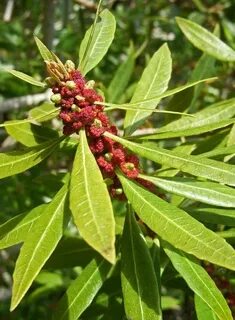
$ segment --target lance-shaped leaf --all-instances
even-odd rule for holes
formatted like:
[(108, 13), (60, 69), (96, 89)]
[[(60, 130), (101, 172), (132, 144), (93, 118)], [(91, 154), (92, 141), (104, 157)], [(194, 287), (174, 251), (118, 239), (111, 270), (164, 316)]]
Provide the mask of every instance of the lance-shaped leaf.
[(181, 251), (174, 248), (169, 244), (163, 240), (163, 246), (164, 250), (170, 259), (174, 267), (181, 275), (187, 283), (190, 288), (208, 305), (217, 316), (221, 320), (232, 320), (233, 318), (230, 310), (227, 304), (225, 299), (220, 291), (214, 282), (210, 277), (206, 271), (198, 262), (194, 257), (188, 255)]
[(158, 320), (162, 319), (161, 314), (161, 310), (160, 295), (158, 291), (158, 284), (151, 257), (145, 240), (131, 212), (127, 214), (123, 232), (121, 248), (121, 273), (122, 289), (126, 314), (128, 319), (143, 320)]
[(62, 236), (64, 228), (67, 224), (69, 219), (69, 212), (68, 207), (66, 204), (66, 199), (68, 188), (68, 183), (66, 183), (59, 191), (33, 226), (29, 235), (25, 240), (17, 260), (13, 276), (13, 289), (11, 305), (11, 310), (15, 309), (20, 302), (45, 263), (51, 255)]
[[(41, 143), (45, 142), (49, 140), (54, 139), (59, 137), (58, 132), (47, 127), (43, 127), (32, 123), (26, 122), (21, 123), (21, 125), (18, 121), (12, 120), (14, 121), (5, 122), (6, 124), (9, 123), (13, 125), (6, 125), (6, 129), (7, 133), (11, 136), (17, 141), (24, 145), (29, 147), (36, 146)], [(15, 126), (14, 122), (16, 122)]]
[(172, 151), (168, 150), (158, 147), (153, 143), (140, 144), (132, 142), (106, 132), (105, 135), (109, 137), (115, 141), (119, 142), (132, 151), (157, 163), (178, 169), (184, 172), (189, 173), (196, 176), (207, 178), (211, 180), (219, 182), (233, 186), (235, 185), (235, 167), (232, 165), (221, 163), (221, 162), (205, 158), (200, 158), (197, 156), (189, 155), (176, 151)]
[(162, 178), (154, 177), (150, 176), (140, 175), (140, 177), (151, 182), (160, 188), (166, 191), (197, 201), (218, 206), (235, 208), (235, 189), (216, 183), (210, 182), (204, 182), (198, 181), (194, 179), (182, 178)]
[(53, 319), (58, 320), (76, 320), (82, 313), (91, 303), (100, 288), (103, 284), (107, 276), (110, 269), (110, 264), (103, 259), (98, 258), (91, 261), (77, 278), (73, 281), (60, 301), (58, 305)]
[(177, 23), (184, 34), (187, 38), (194, 46), (219, 60), (226, 61), (235, 61), (235, 51), (227, 45), (212, 33), (207, 30), (196, 23), (189, 20), (178, 17), (176, 19)]
[(219, 224), (229, 226), (235, 226), (235, 209), (217, 208), (213, 206), (209, 207), (210, 206), (203, 206), (197, 207), (193, 206), (189, 206), (184, 209), (188, 212), (188, 213), (196, 219), (197, 219), (204, 222), (215, 224)]
[(0, 249), (3, 249), (19, 243), (24, 241), (32, 227), (36, 222), (39, 217), (44, 210), (47, 205), (43, 204), (33, 209), (29, 212), (21, 214), (20, 214), (5, 222), (4, 224), (0, 225)]
[(202, 133), (206, 133), (219, 129), (224, 128), (235, 123), (235, 119), (227, 119), (229, 120), (224, 120), (214, 123), (207, 125), (196, 127), (189, 129), (179, 130), (155, 133), (153, 134), (148, 134), (141, 136), (137, 136), (137, 138), (145, 140), (145, 139), (149, 140), (153, 140), (168, 139), (178, 137), (183, 137), (204, 134)]
[[(149, 99), (160, 95), (167, 90), (169, 80), (171, 75), (172, 65), (171, 55), (167, 44), (164, 44), (153, 56), (146, 67), (140, 80), (136, 88), (133, 96), (130, 103), (134, 103), (138, 101)], [(148, 116), (152, 113), (151, 110), (155, 109), (160, 99), (156, 99), (148, 103), (149, 104), (139, 105), (140, 109), (142, 107), (146, 108), (150, 110), (150, 112), (137, 111), (127, 111), (124, 123), (126, 134), (130, 134), (138, 128)]]
[(116, 27), (116, 22), (114, 17), (109, 10), (105, 9), (100, 14), (101, 21), (94, 26), (94, 31), (92, 25), (88, 30), (85, 35), (84, 39), (82, 40), (79, 52), (79, 68), (84, 76), (99, 63), (107, 52), (113, 40)]
[(46, 87), (46, 84), (37, 80), (30, 76), (22, 72), (14, 70), (5, 70), (10, 73), (16, 77), (24, 81), (36, 86), (42, 87)]
[[(185, 117), (170, 123), (163, 127), (156, 132), (160, 133), (172, 131), (180, 131), (199, 128), (209, 125), (213, 125), (222, 121), (225, 121), (231, 118), (235, 115), (235, 99), (234, 98), (227, 100), (214, 104), (213, 104), (206, 108), (194, 114), (194, 117)], [(209, 132), (209, 127), (208, 130)]]
[(217, 316), (215, 314), (208, 306), (199, 296), (195, 295), (194, 298), (195, 307), (196, 311), (197, 317), (198, 320), (218, 320)]
[(76, 224), (80, 233), (85, 240), (89, 244), (109, 261), (113, 264), (115, 261), (115, 249), (114, 245), (115, 239), (115, 223), (111, 201), (107, 188), (95, 159), (89, 148), (86, 137), (85, 132), (81, 130), (80, 135), (80, 140), (73, 166), (70, 190), (70, 207)]
[(219, 236), (207, 228), (201, 223), (191, 217), (184, 211), (163, 200), (150, 192), (141, 187), (134, 182), (121, 175), (119, 175), (125, 194), (132, 205), (135, 211), (141, 219), (148, 227), (159, 235), (163, 239), (167, 241), (177, 248), (194, 255), (200, 259), (206, 260), (232, 270), (235, 270), (235, 250)]
[(4, 178), (10, 176), (23, 172), (28, 169), (34, 166), (42, 161), (58, 148), (58, 146), (62, 138), (58, 138), (60, 139), (53, 140), (37, 146), (26, 149), (27, 150), (14, 151), (7, 153), (0, 153), (0, 178)]
[(134, 69), (135, 61), (135, 57), (133, 52), (131, 52), (125, 61), (120, 65), (115, 74), (109, 86), (107, 91), (108, 93), (108, 101), (110, 102), (119, 103), (120, 99), (123, 94), (124, 93), (129, 81)]
[(48, 61), (53, 60), (51, 61), (56, 61), (55, 57), (52, 53), (46, 46), (38, 37), (34, 36), (35, 41), (39, 51), (43, 59)]

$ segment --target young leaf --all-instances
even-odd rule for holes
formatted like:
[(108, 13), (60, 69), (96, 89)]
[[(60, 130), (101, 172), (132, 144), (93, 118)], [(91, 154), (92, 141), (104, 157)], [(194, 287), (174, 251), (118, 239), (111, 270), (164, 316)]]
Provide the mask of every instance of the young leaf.
[[(43, 127), (32, 123), (26, 123), (24, 122), (20, 124), (19, 125), (19, 121), (14, 120), (12, 121), (5, 122), (6, 126), (6, 129), (7, 133), (17, 141), (26, 146), (31, 147), (36, 146), (41, 143), (45, 142), (49, 140), (58, 138), (59, 137), (58, 132), (47, 127)], [(13, 125), (7, 125), (8, 123)], [(14, 126), (14, 122), (16, 123)]]
[(115, 223), (111, 201), (108, 192), (107, 187), (94, 157), (89, 148), (86, 138), (85, 131), (80, 131), (80, 141), (74, 161), (71, 179), (70, 196), (70, 207), (76, 224), (81, 235), (85, 240), (89, 244), (102, 255), (111, 263), (115, 263), (115, 249), (114, 245), (115, 239)]
[(153, 143), (139, 144), (123, 139), (119, 137), (106, 132), (105, 135), (109, 137), (115, 141), (119, 142), (129, 149), (133, 152), (138, 154), (157, 163), (158, 163), (172, 167), (193, 175), (206, 178), (215, 181), (230, 185), (235, 187), (235, 169), (233, 165), (225, 164), (218, 161), (213, 160), (205, 158), (200, 158), (199, 156), (187, 155), (183, 153), (176, 151), (172, 151), (168, 150), (158, 147)]
[(215, 314), (208, 306), (199, 296), (195, 295), (194, 299), (196, 312), (198, 320), (218, 320), (218, 319)]
[(204, 259), (211, 262), (232, 270), (235, 270), (235, 250), (219, 236), (207, 228), (202, 224), (190, 216), (184, 211), (163, 200), (150, 192), (141, 187), (134, 182), (121, 175), (119, 175), (125, 194), (132, 205), (135, 211), (141, 219), (148, 227), (159, 235), (163, 239), (167, 241), (177, 248), (194, 255), (200, 259)]
[(81, 72), (84, 76), (99, 63), (107, 52), (113, 40), (116, 27), (115, 17), (111, 14), (109, 10), (105, 9), (100, 15), (101, 21), (95, 25), (94, 30), (90, 43), (89, 42), (92, 30), (91, 26), (86, 33), (84, 38), (82, 41), (79, 52), (79, 62), (80, 60), (79, 68)]
[[(172, 65), (171, 55), (167, 44), (164, 44), (153, 56), (146, 67), (140, 80), (137, 86), (133, 96), (130, 103), (134, 103), (138, 101), (149, 99), (156, 97), (162, 94), (167, 90), (168, 84), (171, 75)], [(149, 112), (133, 111), (127, 111), (124, 123), (124, 126), (126, 134), (130, 134), (141, 125), (148, 116), (152, 113), (151, 110), (155, 109), (157, 104), (159, 103), (160, 99), (156, 98), (147, 104), (141, 105), (140, 103), (139, 108), (144, 107), (150, 110)]]
[(73, 281), (60, 301), (58, 305), (53, 319), (58, 320), (76, 320), (91, 303), (100, 288), (103, 284), (110, 270), (110, 264), (102, 259), (98, 258), (91, 261), (77, 278)]
[(60, 142), (63, 137), (58, 139), (47, 142), (37, 146), (26, 149), (27, 150), (14, 151), (7, 153), (0, 153), (0, 179), (17, 174), (23, 172), (41, 162), (53, 152), (57, 149)]
[(235, 190), (227, 186), (221, 185), (217, 183), (209, 182), (204, 182), (198, 181), (194, 179), (184, 178), (162, 178), (143, 175), (139, 176), (147, 181), (151, 181), (152, 183), (166, 191), (183, 196), (187, 198), (195, 201), (199, 201), (203, 203), (211, 204), (217, 206), (235, 208)]
[(194, 46), (219, 60), (226, 61), (235, 61), (235, 51), (224, 43), (220, 39), (210, 32), (196, 23), (189, 20), (178, 17), (176, 19), (177, 23), (184, 34), (187, 38)]
[(26, 213), (20, 214), (5, 222), (4, 224), (0, 225), (0, 249), (3, 249), (19, 243), (24, 241), (32, 227), (35, 223), (41, 214), (45, 209), (47, 205), (45, 204), (44, 204), (37, 207)]
[(38, 37), (34, 36), (35, 41), (39, 51), (44, 61), (45, 60), (49, 61), (53, 60), (51, 61), (56, 61), (55, 56), (53, 56), (52, 52), (46, 47)]
[(163, 241), (163, 246), (164, 250), (170, 259), (174, 267), (181, 275), (187, 283), (190, 288), (208, 305), (217, 316), (221, 320), (233, 320), (233, 317), (224, 297), (214, 282), (210, 277), (206, 271), (198, 262), (194, 257), (188, 255), (181, 251), (174, 248), (170, 245), (167, 242)]
[(121, 271), (122, 289), (126, 314), (128, 319), (143, 320), (155, 320), (162, 319), (161, 314), (160, 295), (158, 291), (158, 284), (149, 250), (142, 234), (131, 212), (127, 214), (122, 237), (121, 252), (122, 259), (121, 260)]
[(45, 263), (51, 255), (62, 236), (64, 227), (67, 223), (69, 218), (67, 205), (66, 204), (66, 199), (68, 188), (68, 183), (66, 183), (59, 191), (41, 215), (33, 226), (20, 251), (20, 254), (17, 260), (13, 276), (13, 289), (11, 305), (11, 310), (15, 309), (20, 302)]
[(41, 87), (46, 87), (46, 84), (37, 80), (30, 76), (22, 72), (14, 70), (7, 70), (7, 72), (11, 73), (11, 74), (20, 79), (33, 85)]

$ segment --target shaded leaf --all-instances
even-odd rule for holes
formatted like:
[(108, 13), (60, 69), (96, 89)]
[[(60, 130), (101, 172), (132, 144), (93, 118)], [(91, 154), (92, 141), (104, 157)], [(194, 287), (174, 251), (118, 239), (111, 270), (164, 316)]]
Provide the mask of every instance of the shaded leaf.
[(67, 223), (69, 218), (68, 211), (66, 204), (66, 199), (68, 186), (67, 182), (59, 191), (53, 199), (47, 206), (44, 211), (33, 226), (30, 233), (24, 242), (17, 260), (13, 276), (13, 289), (11, 305), (11, 310), (15, 309), (20, 302), (45, 263), (51, 255), (63, 234), (63, 230)]
[(230, 310), (227, 304), (225, 299), (220, 291), (214, 282), (210, 277), (204, 268), (200, 265), (196, 259), (188, 255), (181, 251), (174, 248), (166, 242), (164, 240), (163, 244), (164, 250), (170, 259), (172, 263), (175, 268), (181, 275), (187, 283), (190, 288), (210, 307), (220, 320), (232, 320), (233, 318)]
[(210, 32), (196, 23), (189, 20), (178, 17), (176, 19), (177, 23), (184, 34), (187, 38), (194, 46), (219, 60), (226, 61), (235, 61), (235, 51), (224, 43), (220, 39)]
[(114, 264), (115, 258), (115, 250), (114, 246), (115, 238), (115, 223), (111, 201), (107, 188), (95, 159), (88, 145), (85, 132), (82, 130), (80, 133), (80, 141), (74, 161), (71, 179), (70, 198), (70, 207), (76, 224), (80, 233), (85, 240), (89, 244), (109, 261)]
[(98, 259), (93, 259), (89, 264), (82, 272), (72, 283), (69, 287), (57, 306), (57, 308), (53, 319), (58, 320), (76, 320), (91, 303), (98, 291), (101, 287), (107, 276), (110, 269), (110, 265), (104, 260)]
[(230, 226), (235, 226), (235, 210), (233, 209), (225, 209), (213, 207), (205, 206), (196, 207), (194, 206), (192, 207), (190, 206), (184, 209), (195, 218), (202, 221), (214, 224), (218, 224)]
[(81, 72), (84, 76), (99, 63), (107, 52), (113, 40), (116, 27), (116, 23), (114, 17), (109, 10), (105, 9), (100, 13), (101, 22), (97, 23), (94, 28), (94, 32), (90, 41), (90, 38), (92, 30), (91, 26), (86, 33), (84, 38), (80, 46), (79, 55), (79, 68)]
[(207, 228), (202, 224), (190, 216), (184, 211), (163, 200), (150, 192), (141, 187), (134, 182), (121, 175), (119, 175), (125, 194), (132, 205), (135, 211), (144, 223), (164, 240), (165, 240), (177, 248), (194, 255), (200, 259), (204, 259), (211, 262), (232, 270), (235, 270), (235, 250), (219, 236)]
[(143, 320), (143, 319), (147, 320), (162, 319), (161, 315), (160, 296), (158, 289), (158, 284), (149, 250), (142, 234), (131, 212), (127, 214), (124, 227), (121, 247), (122, 245), (121, 254), (122, 257), (121, 264), (122, 262), (121, 271), (122, 289), (126, 314), (128, 319)]
[[(171, 75), (172, 65), (171, 55), (167, 44), (164, 44), (153, 56), (146, 67), (136, 88), (133, 96), (130, 103), (134, 103), (138, 101), (144, 100), (156, 97), (162, 94), (167, 89), (169, 80)], [(147, 104), (141, 105), (140, 103), (139, 108), (144, 107), (150, 110), (149, 112), (133, 111), (127, 111), (124, 123), (124, 126), (126, 134), (130, 134), (143, 123), (144, 120), (152, 113), (151, 110), (156, 108), (156, 105), (159, 103), (160, 99), (156, 98), (158, 99), (153, 100)]]

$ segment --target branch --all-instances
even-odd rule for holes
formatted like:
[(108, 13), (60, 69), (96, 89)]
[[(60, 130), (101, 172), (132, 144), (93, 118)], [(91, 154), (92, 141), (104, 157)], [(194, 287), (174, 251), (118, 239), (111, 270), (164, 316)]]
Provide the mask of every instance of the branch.
[(49, 100), (51, 94), (51, 90), (49, 89), (43, 93), (28, 95), (14, 98), (8, 99), (4, 101), (0, 102), (0, 114), (3, 113), (14, 110), (17, 110), (23, 107), (26, 107), (36, 105), (47, 100)]
[(3, 21), (5, 22), (9, 22), (11, 19), (14, 7), (14, 0), (8, 0), (6, 6), (5, 11), (3, 17)]
[(91, 1), (87, 0), (73, 0), (80, 5), (84, 6), (86, 9), (92, 10), (96, 11), (97, 7), (97, 5)]

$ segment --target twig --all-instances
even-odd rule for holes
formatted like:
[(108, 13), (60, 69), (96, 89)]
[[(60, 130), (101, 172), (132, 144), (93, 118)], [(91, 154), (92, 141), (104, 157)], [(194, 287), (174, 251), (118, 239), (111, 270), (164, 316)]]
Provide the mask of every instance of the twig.
[(8, 0), (6, 6), (3, 17), (3, 21), (5, 22), (9, 22), (11, 19), (13, 11), (14, 5), (14, 0)]
[(74, 0), (75, 2), (83, 6), (87, 9), (93, 10), (96, 11), (97, 7), (97, 5), (91, 1), (87, 0)]
[(4, 101), (0, 102), (0, 114), (3, 113), (14, 110), (17, 110), (23, 107), (26, 107), (36, 105), (44, 101), (49, 100), (50, 94), (51, 94), (51, 90), (50, 89), (46, 91), (47, 92), (36, 94), (28, 95), (14, 98), (8, 99)]

